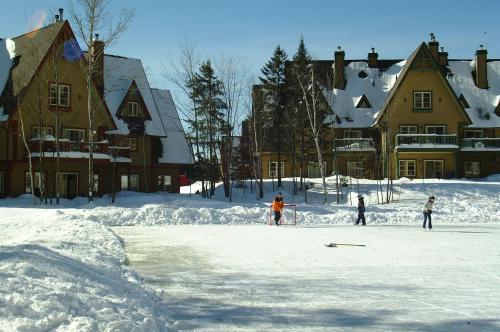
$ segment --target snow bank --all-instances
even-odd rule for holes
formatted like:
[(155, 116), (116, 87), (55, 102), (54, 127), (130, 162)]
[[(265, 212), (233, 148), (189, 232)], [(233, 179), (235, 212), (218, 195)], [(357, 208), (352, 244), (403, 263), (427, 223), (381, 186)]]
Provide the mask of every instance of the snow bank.
[[(121, 241), (108, 229), (98, 224), (86, 222), (77, 217), (65, 218), (66, 212), (54, 209), (12, 208), (0, 208), (0, 226), (2, 230), (0, 237), (0, 323), (2, 330), (30, 331), (51, 330), (80, 331), (85, 330), (114, 331), (118, 330), (153, 331), (162, 331), (167, 329), (167, 313), (160, 310), (160, 301), (155, 294), (144, 288), (137, 275), (124, 266), (126, 258)], [(28, 199), (24, 197), (17, 201)]]

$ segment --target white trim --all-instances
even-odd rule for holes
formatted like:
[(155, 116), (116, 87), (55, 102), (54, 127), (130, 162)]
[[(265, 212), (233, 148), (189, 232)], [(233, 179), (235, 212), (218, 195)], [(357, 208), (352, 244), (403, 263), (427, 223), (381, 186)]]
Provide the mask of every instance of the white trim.
[[(399, 159), (398, 171), (399, 177), (416, 177), (416, 166), (417, 164), (415, 159), (401, 159), (400, 161)], [(409, 174), (409, 164), (412, 163), (413, 165), (413, 174)], [(402, 166), (406, 166), (405, 167), (403, 171)]]
[[(278, 163), (277, 161), (270, 161), (268, 167), (269, 174), (269, 178), (277, 178), (278, 176), (278, 171), (277, 167)], [(282, 179), (284, 176), (284, 166), (285, 162), (283, 161), (280, 162), (281, 174)], [(275, 169), (276, 170), (272, 170), (271, 168), (273, 164)]]
[[(423, 177), (426, 178), (427, 172), (427, 162), (429, 162), (440, 163), (441, 167), (441, 178), (444, 178), (444, 160), (425, 159), (424, 159), (423, 161), (424, 167), (424, 172)], [(435, 170), (433, 170), (433, 173), (435, 173)]]
[[(415, 110), (431, 110), (432, 108), (432, 92), (430, 91), (414, 91), (413, 102), (414, 100), (414, 105), (413, 105)], [(417, 105), (417, 99), (417, 95), (420, 99), (418, 102), (421, 105)], [(425, 102), (426, 96), (429, 99), (428, 104)]]

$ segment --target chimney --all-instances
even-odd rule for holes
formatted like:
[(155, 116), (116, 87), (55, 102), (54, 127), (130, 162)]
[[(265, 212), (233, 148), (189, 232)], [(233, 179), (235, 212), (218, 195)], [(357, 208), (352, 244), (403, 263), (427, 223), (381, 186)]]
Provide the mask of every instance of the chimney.
[(433, 57), (436, 62), (438, 62), (438, 54), (439, 44), (436, 40), (434, 33), (430, 33), (431, 40), (429, 41), (428, 46)]
[(373, 46), (371, 49), (371, 53), (368, 53), (368, 65), (370, 68), (374, 68), (377, 67), (378, 61), (378, 53), (375, 52), (375, 48)]
[(63, 8), (60, 8), (58, 9), (59, 13), (59, 17), (62, 22), (63, 20), (63, 12), (64, 12)]
[(344, 70), (345, 66), (345, 53), (341, 48), (339, 45), (337, 50), (334, 54), (334, 88), (337, 89), (344, 89), (345, 85), (345, 74)]
[(438, 54), (438, 64), (441, 66), (448, 66), (448, 52), (445, 52), (443, 47), (441, 47), (441, 51)]
[(54, 17), (55, 17), (55, 22), (59, 22), (59, 15), (56, 14)]
[(475, 57), (475, 69), (476, 83), (477, 87), (483, 89), (487, 89), (488, 87), (487, 70), (487, 50), (483, 48), (483, 45), (480, 45), (480, 49), (476, 50)]
[(99, 34), (95, 34), (95, 38), (92, 43), (91, 52), (91, 56), (94, 62), (95, 66), (94, 80), (99, 92), (103, 97), (104, 93), (104, 46), (105, 46), (103, 41), (99, 40)]

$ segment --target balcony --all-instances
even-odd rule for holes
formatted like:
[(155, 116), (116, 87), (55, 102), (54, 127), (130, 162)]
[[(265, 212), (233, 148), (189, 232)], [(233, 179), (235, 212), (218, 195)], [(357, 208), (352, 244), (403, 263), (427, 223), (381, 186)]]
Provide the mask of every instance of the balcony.
[(369, 138), (345, 138), (343, 139), (335, 139), (335, 146), (336, 152), (376, 152), (374, 145), (373, 139)]
[(464, 152), (500, 152), (500, 138), (466, 138), (461, 140), (460, 150)]
[(395, 151), (401, 151), (454, 151), (459, 149), (457, 135), (455, 134), (444, 135), (436, 134), (398, 134), (395, 138)]
[[(42, 143), (43, 158), (57, 158), (57, 152), (56, 145), (59, 144), (59, 157), (66, 159), (89, 159), (89, 142), (81, 141), (71, 141), (67, 139), (59, 139), (58, 144), (53, 137), (47, 137)], [(130, 162), (130, 148), (126, 147), (118, 147), (110, 146), (108, 140), (94, 142), (93, 158), (97, 161), (100, 160), (106, 162)], [(40, 157), (40, 139), (35, 138), (28, 141), (28, 145), (32, 153), (32, 157)]]

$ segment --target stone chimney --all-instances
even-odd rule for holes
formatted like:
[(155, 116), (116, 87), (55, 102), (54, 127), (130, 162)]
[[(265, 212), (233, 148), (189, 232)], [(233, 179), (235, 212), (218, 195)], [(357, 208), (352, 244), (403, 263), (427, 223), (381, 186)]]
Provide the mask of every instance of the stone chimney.
[(371, 53), (368, 53), (368, 65), (370, 68), (374, 68), (377, 67), (378, 63), (378, 53), (375, 52), (375, 48), (373, 46), (371, 49)]
[(103, 97), (104, 93), (104, 47), (105, 45), (103, 41), (99, 40), (99, 34), (95, 34), (95, 38), (92, 43), (91, 52), (90, 56), (91, 56), (94, 62), (95, 66), (94, 80), (99, 92)]
[(59, 13), (59, 17), (60, 21), (63, 21), (64, 20), (63, 16), (63, 12), (64, 12), (63, 8), (60, 8), (58, 9)]
[(443, 47), (441, 47), (441, 51), (438, 54), (438, 64), (441, 66), (448, 66), (448, 52), (445, 52)]
[(341, 48), (339, 45), (337, 50), (334, 54), (334, 88), (337, 89), (344, 89), (345, 85), (345, 53)]
[(439, 61), (438, 56), (439, 42), (437, 42), (435, 37), (434, 33), (430, 33), (430, 37), (431, 39), (428, 44), (429, 49), (435, 61), (437, 62)]
[(480, 45), (480, 49), (476, 50), (475, 57), (475, 69), (476, 87), (483, 89), (488, 89), (487, 68), (487, 50), (483, 48), (483, 45)]

